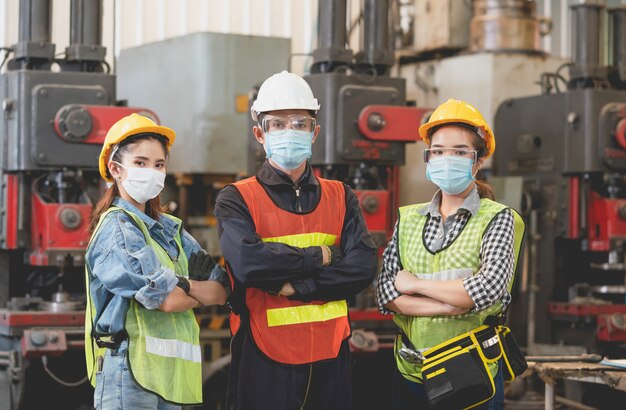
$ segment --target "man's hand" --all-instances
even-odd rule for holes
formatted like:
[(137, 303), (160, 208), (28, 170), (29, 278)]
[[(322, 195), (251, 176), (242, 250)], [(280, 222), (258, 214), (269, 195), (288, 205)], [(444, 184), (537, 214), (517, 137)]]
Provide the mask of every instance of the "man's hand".
[(209, 279), (212, 271), (215, 265), (215, 263), (209, 254), (203, 251), (198, 252), (194, 253), (189, 257), (188, 264), (189, 279), (199, 281), (205, 281)]
[(409, 295), (416, 293), (413, 286), (416, 282), (420, 280), (417, 276), (413, 275), (409, 270), (403, 269), (397, 273), (394, 283), (397, 290), (401, 293)]
[(290, 282), (286, 282), (282, 287), (280, 291), (279, 290), (279, 295), (284, 296), (290, 296), (295, 295), (296, 292)]

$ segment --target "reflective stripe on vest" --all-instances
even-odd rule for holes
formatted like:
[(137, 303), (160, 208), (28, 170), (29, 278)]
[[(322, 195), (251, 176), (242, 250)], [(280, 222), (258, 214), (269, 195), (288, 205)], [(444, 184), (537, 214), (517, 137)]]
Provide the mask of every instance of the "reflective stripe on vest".
[[(199, 328), (192, 310), (181, 312), (168, 313), (157, 310), (148, 310), (134, 300), (130, 300), (129, 308), (126, 314), (124, 327), (128, 334), (128, 356), (131, 373), (140, 386), (170, 402), (183, 405), (198, 404), (202, 402), (202, 376), (201, 349), (199, 343)], [(98, 234), (100, 225), (108, 213), (118, 211), (127, 213), (142, 232), (148, 246), (152, 248), (162, 265), (173, 270), (179, 275), (188, 276), (187, 258), (183, 250), (179, 232), (175, 239), (178, 246), (179, 256), (174, 263), (167, 253), (157, 242), (152, 239), (144, 223), (137, 215), (117, 207), (112, 207), (102, 215), (89, 245)], [(95, 387), (94, 367), (96, 356), (104, 354), (104, 349), (97, 348), (94, 340), (90, 337), (92, 325), (94, 308), (90, 295), (89, 288), (91, 274), (90, 268), (86, 263), (86, 276), (88, 305), (85, 326), (85, 338), (88, 374)], [(174, 217), (164, 214), (164, 216), (177, 221)]]
[(322, 305), (308, 305), (268, 309), (267, 312), (268, 326), (279, 326), (303, 323), (321, 322), (338, 318), (346, 315), (347, 307), (346, 300), (329, 302)]
[[(249, 312), (250, 330), (256, 345), (266, 356), (275, 361), (288, 364), (304, 364), (337, 357), (341, 344), (350, 334), (347, 303), (345, 300), (304, 302), (273, 295), (256, 288), (246, 288), (246, 305)], [(340, 244), (345, 214), (345, 192), (342, 182), (319, 179), (322, 194), (319, 203), (314, 210), (306, 214), (292, 213), (281, 209), (274, 203), (254, 176), (234, 184), (240, 193), (246, 204), (256, 228), (256, 232), (264, 242), (278, 242), (302, 248), (312, 246)], [(231, 319), (233, 333), (237, 331), (239, 318), (233, 315)]]
[[(483, 198), (477, 213), (470, 218), (460, 234), (451, 244), (437, 252), (431, 253), (424, 245), (424, 234), (429, 215), (420, 215), (419, 210), (428, 204), (419, 204), (399, 208), (398, 235), (398, 244), (401, 266), (412, 272), (418, 272), (417, 276), (424, 279), (447, 280), (469, 277), (478, 273), (480, 266), (479, 254), (483, 236), (492, 220), (501, 212), (509, 208), (496, 202)], [(483, 324), (486, 316), (499, 314), (503, 307), (499, 300), (493, 306), (478, 312), (473, 312), (462, 315), (446, 316), (415, 317), (398, 314), (394, 316), (394, 321), (402, 330), (418, 350), (425, 350), (477, 327)], [(397, 352), (402, 346), (402, 341), (398, 337), (395, 344), (397, 366), (404, 377), (418, 383), (421, 378), (421, 366), (406, 362)], [(516, 211), (511, 209), (514, 217), (514, 246), (515, 258), (514, 275), (525, 227), (522, 219)], [(497, 371), (497, 364), (493, 364), (488, 366), (493, 377)], [(511, 291), (514, 278), (510, 278), (507, 288)]]

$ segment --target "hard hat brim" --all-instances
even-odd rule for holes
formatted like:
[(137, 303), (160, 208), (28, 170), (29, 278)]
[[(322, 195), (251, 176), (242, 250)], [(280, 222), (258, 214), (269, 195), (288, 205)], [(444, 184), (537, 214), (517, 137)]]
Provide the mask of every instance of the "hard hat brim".
[(437, 126), (447, 124), (453, 125), (453, 123), (461, 123), (470, 125), (474, 127), (482, 129), (486, 133), (490, 135), (490, 139), (483, 138), (487, 146), (488, 153), (487, 157), (491, 156), (495, 150), (495, 138), (491, 130), (475, 123), (462, 118), (447, 118), (445, 119), (428, 122), (420, 126), (418, 130), (419, 135), (425, 143), (430, 144), (430, 138), (428, 134), (429, 130)]

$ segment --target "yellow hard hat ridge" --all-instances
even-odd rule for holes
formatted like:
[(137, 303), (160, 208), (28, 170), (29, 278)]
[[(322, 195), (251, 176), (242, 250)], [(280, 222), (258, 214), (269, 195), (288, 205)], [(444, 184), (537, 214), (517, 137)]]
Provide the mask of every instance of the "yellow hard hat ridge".
[(171, 128), (158, 125), (151, 119), (145, 116), (134, 113), (117, 121), (108, 131), (99, 157), (99, 171), (102, 178), (106, 181), (113, 182), (107, 171), (107, 167), (111, 150), (115, 146), (128, 138), (141, 133), (152, 133), (161, 135), (166, 138), (168, 150), (173, 145), (176, 138), (176, 133)]
[(435, 126), (450, 123), (463, 123), (471, 125), (483, 131), (478, 134), (485, 140), (488, 152), (486, 157), (491, 156), (495, 150), (495, 137), (491, 129), (480, 112), (472, 105), (463, 101), (450, 99), (437, 107), (433, 112), (427, 122), (419, 127), (419, 134), (423, 141), (430, 144), (430, 137), (427, 132)]

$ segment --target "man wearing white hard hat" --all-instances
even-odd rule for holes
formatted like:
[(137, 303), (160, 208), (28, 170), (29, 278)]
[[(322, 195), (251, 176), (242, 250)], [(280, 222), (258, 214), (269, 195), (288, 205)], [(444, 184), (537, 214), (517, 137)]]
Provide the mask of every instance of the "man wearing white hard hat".
[(251, 109), (252, 118), (258, 123), (253, 128), (254, 137), (265, 149), (267, 158), (257, 175), (226, 187), (218, 196), (215, 212), (218, 219), (221, 246), (234, 287), (231, 303), (232, 360), (229, 378), (228, 409), (350, 409), (352, 404), (349, 345), (350, 326), (346, 299), (355, 295), (371, 283), (376, 271), (376, 247), (366, 228), (357, 198), (349, 187), (340, 182), (316, 177), (307, 160), (320, 129), (316, 122), (316, 113), (320, 106), (306, 81), (295, 74), (284, 71), (268, 78), (262, 85)]

